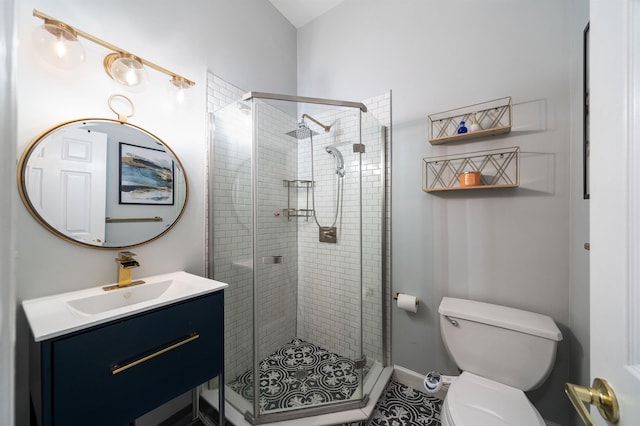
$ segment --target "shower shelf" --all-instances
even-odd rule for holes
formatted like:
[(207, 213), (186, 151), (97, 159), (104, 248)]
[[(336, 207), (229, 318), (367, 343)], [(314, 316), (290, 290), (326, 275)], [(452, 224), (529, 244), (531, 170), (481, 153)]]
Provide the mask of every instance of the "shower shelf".
[[(475, 152), (464, 154), (425, 158), (423, 160), (423, 192), (429, 192), (464, 190), (506, 188), (515, 188), (519, 186), (520, 147), (512, 147), (501, 149)], [(481, 172), (481, 185), (461, 187), (459, 180), (461, 174), (470, 171)]]
[[(283, 209), (287, 218), (290, 220), (292, 218), (298, 218), (302, 217), (308, 220), (308, 218), (313, 216), (313, 209), (309, 209), (309, 191), (313, 186), (313, 181), (309, 180), (283, 180), (283, 186), (287, 188), (287, 207)], [(292, 190), (304, 190), (305, 192), (306, 208), (300, 209), (294, 208), (292, 205)], [(299, 194), (294, 194), (294, 196), (299, 195)]]
[[(430, 137), (429, 142), (434, 145), (480, 138), (485, 137), (508, 133), (511, 131), (512, 119), (512, 106), (511, 97), (506, 97), (475, 104), (434, 114), (428, 116)], [(476, 131), (470, 131), (474, 113), (481, 129)], [(461, 120), (464, 121), (468, 130), (466, 133), (457, 134)]]

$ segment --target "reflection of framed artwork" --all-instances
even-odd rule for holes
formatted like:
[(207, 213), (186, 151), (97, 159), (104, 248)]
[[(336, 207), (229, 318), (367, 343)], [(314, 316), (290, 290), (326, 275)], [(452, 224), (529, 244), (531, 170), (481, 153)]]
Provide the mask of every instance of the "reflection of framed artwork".
[(588, 23), (584, 30), (583, 39), (583, 120), (583, 195), (584, 199), (590, 199), (589, 178), (589, 167), (590, 145), (589, 128), (590, 130), (589, 117), (589, 103), (590, 99), (589, 92), (590, 88), (589, 83), (589, 25)]
[(174, 167), (172, 155), (166, 151), (133, 145), (121, 142), (119, 146), (120, 150), (119, 155), (119, 204), (174, 205), (174, 187), (173, 183)]

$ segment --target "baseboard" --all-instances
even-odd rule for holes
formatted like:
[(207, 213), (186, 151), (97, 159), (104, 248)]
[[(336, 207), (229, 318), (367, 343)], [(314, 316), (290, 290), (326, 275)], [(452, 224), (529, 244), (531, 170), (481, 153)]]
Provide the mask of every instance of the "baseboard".
[(394, 369), (392, 379), (404, 385), (412, 388), (417, 390), (424, 391), (424, 384), (423, 386), (424, 375), (400, 366), (394, 364)]

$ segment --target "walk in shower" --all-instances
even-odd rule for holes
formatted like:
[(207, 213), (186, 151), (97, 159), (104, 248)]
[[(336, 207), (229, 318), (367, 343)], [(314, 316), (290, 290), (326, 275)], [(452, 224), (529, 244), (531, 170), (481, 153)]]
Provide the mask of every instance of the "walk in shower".
[(210, 165), (210, 276), (230, 284), (225, 293), (225, 399), (250, 422), (257, 424), (360, 407), (365, 404), (385, 365), (384, 279), (386, 262), (385, 237), (385, 152), (386, 130), (362, 103), (337, 101), (252, 92), (215, 112)]

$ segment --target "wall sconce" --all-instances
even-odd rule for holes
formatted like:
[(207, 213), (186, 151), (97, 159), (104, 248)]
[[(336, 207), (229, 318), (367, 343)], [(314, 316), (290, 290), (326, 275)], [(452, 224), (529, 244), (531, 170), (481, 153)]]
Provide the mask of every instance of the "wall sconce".
[(145, 87), (148, 77), (145, 66), (152, 68), (171, 77), (170, 81), (178, 90), (178, 102), (184, 98), (184, 90), (195, 85), (193, 81), (187, 79), (145, 59), (71, 26), (34, 9), (33, 16), (44, 20), (44, 25), (34, 31), (34, 40), (38, 51), (47, 62), (62, 68), (71, 68), (80, 64), (85, 58), (84, 49), (77, 37), (85, 38), (113, 52), (106, 55), (103, 62), (106, 73), (115, 81), (126, 88), (138, 91)]
[(135, 88), (141, 90), (146, 84), (148, 80), (148, 75), (144, 67), (141, 59), (134, 55), (119, 52), (106, 55), (103, 62), (106, 73), (115, 81), (119, 84), (127, 88)]

